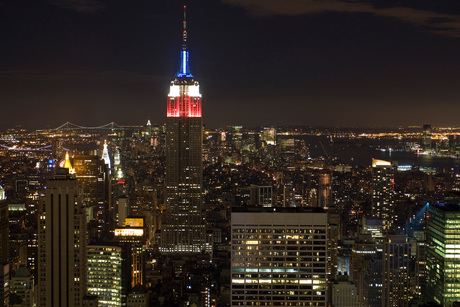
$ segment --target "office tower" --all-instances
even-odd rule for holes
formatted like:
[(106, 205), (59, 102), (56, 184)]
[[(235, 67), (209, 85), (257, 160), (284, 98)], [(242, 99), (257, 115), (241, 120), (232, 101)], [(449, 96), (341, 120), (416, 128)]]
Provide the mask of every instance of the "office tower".
[(184, 6), (183, 37), (183, 43), (181, 55), (181, 65), (175, 79), (171, 82), (170, 91), (168, 97), (166, 127), (166, 208), (162, 225), (161, 233), (160, 252), (165, 253), (200, 253), (205, 245), (205, 227), (202, 216), (202, 145), (203, 141), (202, 128), (201, 95), (199, 91), (199, 84), (191, 73), (189, 66), (189, 53), (187, 49), (187, 35), (185, 13)]
[(427, 301), (433, 301), (444, 306), (452, 306), (453, 302), (460, 301), (460, 221), (460, 206), (457, 204), (429, 204), (426, 214), (426, 288), (424, 292), (427, 296)]
[(148, 307), (150, 306), (149, 301), (149, 295), (148, 293), (142, 285), (136, 285), (130, 292), (127, 297), (127, 301), (126, 306), (129, 307)]
[(127, 291), (139, 284), (144, 285), (145, 267), (145, 247), (147, 234), (144, 227), (144, 217), (126, 217), (124, 226), (115, 229), (114, 233), (115, 235), (115, 239), (123, 249), (123, 296), (127, 295)]
[(9, 306), (9, 282), (11, 270), (9, 263), (9, 226), (8, 207), (8, 203), (6, 197), (4, 188), (0, 184), (0, 305)]
[(38, 276), (38, 306), (70, 306), (81, 306), (83, 298), (86, 293), (86, 223), (85, 214), (79, 198), (79, 190), (76, 178), (68, 173), (68, 169), (58, 169), (54, 179), (48, 181), (44, 202), (40, 203), (39, 210)]
[(341, 238), (340, 232), (341, 216), (338, 210), (330, 209), (326, 212), (328, 212), (328, 252), (328, 280), (330, 281), (336, 278), (337, 274), (338, 262), (338, 244)]
[(410, 272), (411, 266), (410, 260), (411, 254), (411, 244), (407, 241), (407, 237), (404, 235), (391, 235), (385, 240), (383, 249), (382, 290), (382, 307), (391, 307), (395, 306), (402, 307), (408, 307), (411, 299), (411, 276)]
[(364, 295), (364, 305), (359, 306), (382, 307), (382, 275), (383, 259), (382, 252), (377, 252), (374, 258), (373, 257), (368, 266), (366, 276), (365, 274)]
[(84, 297), (82, 307), (98, 307), (98, 297), (96, 296), (89, 296), (89, 295)]
[(21, 306), (28, 306), (26, 307), (34, 306), (34, 277), (31, 273), (25, 266), (21, 265), (16, 271), (14, 275), (10, 281), (10, 297), (14, 295), (22, 301)]
[(100, 236), (102, 232), (106, 231), (110, 224), (112, 208), (111, 203), (111, 193), (110, 170), (109, 166), (101, 160), (95, 155), (76, 155), (73, 160), (74, 164), (73, 166), (79, 185), (82, 189), (82, 203), (88, 214), (88, 220), (95, 220), (102, 226), (97, 228), (97, 233), (91, 236)]
[(264, 127), (262, 131), (262, 133), (261, 140), (267, 145), (276, 145), (276, 129), (273, 127)]
[(422, 298), (422, 292), (425, 288), (426, 282), (426, 245), (425, 240), (416, 241), (415, 270), (415, 281), (414, 296)]
[(363, 228), (363, 233), (366, 234), (370, 234), (374, 240), (375, 244), (375, 247), (378, 252), (382, 252), (383, 250), (384, 232), (383, 220), (381, 219), (368, 219), (364, 217), (363, 218), (362, 222)]
[(265, 186), (251, 185), (250, 188), (250, 202), (251, 206), (272, 207), (273, 205), (273, 187), (271, 186)]
[(357, 288), (355, 284), (345, 279), (337, 281), (332, 284), (332, 307), (359, 307)]
[(88, 245), (87, 254), (87, 270), (88, 268), (87, 280), (88, 294), (93, 295), (98, 297), (98, 307), (122, 306), (122, 248), (118, 246), (104, 245)]
[(8, 207), (8, 203), (5, 192), (4, 188), (0, 184), (0, 264), (7, 264), (9, 261), (9, 222)]
[(358, 297), (360, 306), (366, 305), (365, 284), (366, 284), (365, 279), (368, 268), (372, 260), (376, 255), (376, 250), (375, 243), (370, 234), (360, 234), (353, 244), (352, 251), (350, 257), (350, 280), (356, 284), (358, 293)]
[(10, 306), (9, 303), (10, 298), (9, 297), (10, 291), (9, 287), (10, 283), (10, 267), (8, 263), (4, 264), (0, 264), (0, 305), (3, 306)]
[(424, 124), (423, 126), (422, 143), (424, 152), (425, 151), (431, 151), (432, 144), (431, 143), (431, 133), (432, 129), (431, 128), (431, 124)]
[(328, 207), (333, 204), (332, 203), (332, 175), (331, 170), (327, 169), (324, 169), (320, 171), (319, 176), (318, 197), (318, 206), (323, 208)]
[(124, 195), (118, 198), (118, 226), (122, 227), (123, 225), (124, 227), (126, 217), (128, 216), (129, 210), (129, 198), (125, 195)]
[(95, 155), (75, 155), (73, 160), (74, 164), (73, 166), (75, 171), (76, 176), (79, 186), (83, 189), (82, 198), (82, 202), (85, 207), (97, 207), (97, 199), (98, 191), (97, 193), (98, 183), (98, 175), (100, 167), (99, 157)]
[(394, 177), (393, 168), (390, 162), (374, 159), (372, 161), (372, 211), (372, 218), (381, 219), (383, 220), (383, 227), (385, 231), (389, 230), (393, 221), (394, 203), (393, 199), (394, 183)]
[(266, 306), (327, 306), (327, 213), (320, 209), (290, 208), (251, 208), (234, 208), (231, 215), (231, 306), (253, 305)]

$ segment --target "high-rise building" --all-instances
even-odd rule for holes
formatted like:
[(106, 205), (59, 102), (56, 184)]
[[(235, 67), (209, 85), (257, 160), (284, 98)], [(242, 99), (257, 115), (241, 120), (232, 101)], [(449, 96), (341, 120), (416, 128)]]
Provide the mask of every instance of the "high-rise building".
[(21, 264), (14, 274), (10, 281), (10, 290), (11, 296), (15, 295), (18, 298), (22, 300), (22, 306), (34, 306), (34, 277), (28, 269)]
[(272, 207), (273, 205), (273, 187), (271, 186), (265, 186), (251, 185), (250, 188), (250, 202), (251, 206)]
[(456, 204), (429, 204), (426, 214), (426, 289), (423, 291), (426, 295), (428, 301), (433, 301), (444, 306), (452, 306), (453, 302), (460, 301), (460, 220), (460, 205)]
[(0, 184), (0, 305), (5, 306), (9, 306), (9, 281), (11, 272), (11, 268), (9, 264), (9, 220), (8, 203), (6, 198), (6, 194), (4, 189)]
[(9, 297), (10, 291), (9, 287), (10, 283), (10, 267), (8, 263), (4, 264), (0, 264), (0, 305), (3, 306), (10, 306), (9, 301), (10, 303), (10, 299)]
[[(110, 180), (111, 180), (109, 163), (110, 159), (107, 157), (101, 161), (97, 155), (76, 155), (73, 160), (74, 164), (73, 166), (79, 185), (82, 189), (82, 202), (88, 215), (88, 219), (97, 221), (100, 227), (96, 227), (98, 233), (91, 236), (100, 236), (102, 232), (106, 232), (111, 222), (112, 210), (111, 187)], [(108, 153), (106, 149), (107, 145), (105, 143), (103, 151)]]
[(267, 306), (327, 306), (327, 213), (320, 209), (290, 208), (276, 208), (251, 207), (247, 208), (234, 208), (231, 215), (231, 306), (246, 306), (250, 305)]
[(45, 201), (40, 204), (39, 209), (38, 277), (38, 306), (48, 307), (69, 306), (81, 306), (86, 292), (86, 224), (85, 214), (79, 198), (79, 190), (76, 178), (68, 173), (68, 169), (58, 169), (54, 179), (48, 181), (46, 190)]
[(93, 295), (98, 297), (98, 307), (122, 306), (122, 248), (118, 246), (104, 245), (89, 245), (87, 251), (87, 267), (88, 271), (87, 278), (88, 294)]
[(170, 90), (168, 97), (166, 127), (166, 208), (161, 230), (160, 252), (165, 253), (197, 253), (201, 252), (205, 243), (205, 227), (202, 216), (202, 146), (203, 142), (202, 127), (201, 96), (199, 89), (199, 84), (191, 73), (189, 65), (189, 53), (187, 49), (187, 35), (185, 13), (184, 7), (183, 36), (183, 44), (181, 54), (181, 62), (180, 69), (175, 78), (171, 83)]
[(394, 189), (394, 175), (393, 168), (390, 162), (381, 160), (373, 159), (372, 162), (372, 210), (372, 218), (381, 219), (383, 220), (383, 224), (384, 230), (388, 231), (392, 225), (394, 209), (393, 193)]
[(424, 124), (423, 127), (423, 134), (422, 138), (423, 148), (424, 151), (431, 151), (432, 146), (431, 141), (431, 137), (432, 131), (431, 124)]
[(319, 174), (318, 195), (318, 206), (323, 208), (328, 207), (333, 204), (332, 203), (332, 172), (328, 169), (322, 169)]
[(97, 206), (98, 186), (98, 177), (100, 166), (100, 162), (98, 156), (94, 155), (75, 155), (73, 161), (73, 165), (78, 182), (83, 191), (82, 198), (83, 205), (88, 208)]
[(411, 276), (410, 272), (411, 266), (411, 244), (407, 241), (407, 237), (404, 235), (391, 235), (385, 240), (383, 249), (382, 290), (382, 307), (391, 307), (395, 306), (402, 307), (408, 306), (411, 299)]
[(362, 234), (357, 238), (355, 239), (350, 256), (350, 281), (354, 282), (356, 285), (358, 293), (358, 299), (361, 306), (366, 305), (365, 284), (366, 284), (365, 279), (368, 268), (372, 260), (376, 255), (376, 250), (375, 243), (370, 234)]
[(9, 261), (9, 219), (8, 204), (4, 188), (0, 185), (0, 264), (7, 264)]
[(340, 280), (332, 284), (332, 306), (337, 307), (356, 307), (360, 306), (358, 298), (357, 288), (355, 284), (346, 280)]

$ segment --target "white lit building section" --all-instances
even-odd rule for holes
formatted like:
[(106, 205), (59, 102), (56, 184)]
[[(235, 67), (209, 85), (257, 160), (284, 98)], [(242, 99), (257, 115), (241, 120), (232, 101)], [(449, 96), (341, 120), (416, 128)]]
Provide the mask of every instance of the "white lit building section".
[(327, 214), (321, 211), (309, 211), (298, 208), (250, 208), (248, 209), (234, 209), (231, 219), (232, 223), (231, 228), (232, 241), (231, 248), (231, 306), (255, 305), (264, 306), (327, 306)]
[(122, 306), (121, 298), (122, 292), (122, 248), (117, 246), (89, 245), (87, 253), (87, 265), (88, 271), (87, 278), (88, 294), (98, 296), (98, 306), (101, 307)]

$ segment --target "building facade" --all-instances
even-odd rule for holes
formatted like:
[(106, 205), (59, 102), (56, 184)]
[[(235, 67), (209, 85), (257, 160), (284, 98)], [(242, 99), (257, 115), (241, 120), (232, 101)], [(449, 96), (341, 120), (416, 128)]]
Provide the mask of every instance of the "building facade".
[(393, 194), (394, 188), (394, 175), (393, 168), (390, 162), (374, 159), (372, 161), (372, 218), (383, 220), (383, 227), (386, 231), (390, 229), (393, 220), (394, 206)]
[(255, 305), (264, 306), (327, 306), (327, 213), (320, 209), (314, 211), (301, 208), (262, 208), (234, 208), (231, 217), (231, 306)]
[(86, 294), (86, 223), (85, 214), (79, 198), (79, 190), (76, 178), (68, 173), (68, 169), (59, 169), (53, 180), (48, 181), (44, 202), (39, 205), (38, 280), (38, 306), (48, 307), (69, 306), (82, 306), (83, 298)]
[(118, 246), (100, 245), (89, 245), (87, 251), (87, 267), (88, 271), (87, 278), (88, 294), (94, 296), (98, 297), (98, 307), (122, 306), (122, 248)]
[(455, 302), (460, 301), (460, 205), (456, 204), (436, 204), (428, 206), (426, 217), (426, 287), (425, 291), (428, 301), (433, 301), (444, 306), (450, 307)]
[(413, 276), (410, 271), (412, 267), (411, 262), (411, 243), (409, 243), (405, 235), (390, 235), (384, 243), (383, 254), (383, 266), (382, 275), (383, 279), (382, 292), (382, 307), (402, 307), (409, 306), (409, 303), (412, 298), (411, 283), (411, 276)]

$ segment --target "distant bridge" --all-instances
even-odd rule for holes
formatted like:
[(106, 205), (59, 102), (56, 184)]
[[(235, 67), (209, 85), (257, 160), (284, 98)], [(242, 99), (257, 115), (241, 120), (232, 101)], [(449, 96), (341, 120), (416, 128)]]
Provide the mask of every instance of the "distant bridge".
[(107, 124), (99, 126), (93, 127), (88, 127), (82, 126), (68, 122), (66, 122), (60, 126), (51, 130), (102, 130), (121, 130), (125, 129), (114, 122), (111, 122)]
[(0, 147), (4, 148), (8, 150), (17, 151), (39, 151), (48, 149), (52, 147), (52, 145), (49, 145), (41, 147), (34, 148), (24, 147), (20, 147), (16, 145), (12, 146), (8, 146), (0, 144)]
[(92, 127), (88, 127), (75, 124), (70, 122), (67, 122), (56, 128), (48, 129), (44, 129), (36, 130), (37, 132), (50, 131), (68, 131), (89, 130), (113, 130), (111, 131), (118, 130), (124, 130), (125, 128), (119, 125), (114, 122), (109, 123), (104, 125)]

